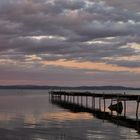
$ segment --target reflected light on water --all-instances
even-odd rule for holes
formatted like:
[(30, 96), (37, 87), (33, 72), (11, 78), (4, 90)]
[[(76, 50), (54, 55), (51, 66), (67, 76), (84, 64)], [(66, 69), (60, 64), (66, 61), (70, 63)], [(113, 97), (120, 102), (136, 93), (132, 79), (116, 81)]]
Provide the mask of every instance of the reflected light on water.
[[(65, 108), (55, 105), (49, 102), (49, 97), (46, 93), (41, 95), (41, 91), (26, 90), (26, 93), (30, 92), (28, 96), (28, 94), (20, 96), (21, 95), (11, 95), (11, 93), (8, 93), (7, 96), (0, 96), (0, 140), (39, 140), (94, 140), (98, 139), (103, 140), (139, 140), (140, 136), (138, 132), (134, 129), (128, 128), (122, 126), (118, 126), (106, 120), (99, 119), (91, 113), (81, 112), (73, 112)], [(127, 114), (134, 114), (135, 116), (134, 103), (132, 102), (128, 103), (127, 110), (128, 110)], [(109, 111), (107, 107), (110, 105), (110, 101), (106, 100), (106, 106), (105, 111)], [(89, 99), (89, 105), (92, 105), (91, 99)], [(96, 107), (98, 107), (98, 100), (96, 100)], [(37, 94), (32, 94), (35, 92)], [(102, 104), (103, 106), (103, 101)]]
[[(44, 113), (36, 115), (32, 114), (24, 114), (26, 115), (21, 117), (24, 118), (26, 124), (27, 123), (38, 123), (42, 121), (40, 120), (54, 120), (61, 121), (74, 120), (78, 120), (80, 119), (85, 120), (89, 120), (94, 118), (93, 116), (87, 113), (79, 113), (75, 114), (77, 113), (65, 112), (56, 112), (52, 113)], [(15, 119), (18, 117), (19, 119), (20, 115), (9, 113), (0, 113), (0, 121), (7, 121)]]

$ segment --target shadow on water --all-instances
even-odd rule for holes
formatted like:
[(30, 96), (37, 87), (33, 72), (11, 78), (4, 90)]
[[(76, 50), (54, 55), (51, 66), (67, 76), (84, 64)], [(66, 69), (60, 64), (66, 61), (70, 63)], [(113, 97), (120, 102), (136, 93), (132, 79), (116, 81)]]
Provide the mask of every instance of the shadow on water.
[(54, 99), (51, 100), (51, 103), (56, 105), (62, 108), (67, 109), (71, 112), (73, 113), (77, 113), (86, 112), (91, 114), (98, 119), (107, 120), (107, 121), (112, 123), (118, 126), (123, 126), (128, 128), (132, 128), (136, 130), (140, 135), (140, 120), (138, 119), (133, 119), (129, 118), (126, 116), (122, 116), (118, 113), (117, 115), (113, 115), (112, 112), (109, 112), (103, 111), (99, 109), (95, 109), (74, 103), (72, 103), (62, 100), (58, 100), (54, 98)]

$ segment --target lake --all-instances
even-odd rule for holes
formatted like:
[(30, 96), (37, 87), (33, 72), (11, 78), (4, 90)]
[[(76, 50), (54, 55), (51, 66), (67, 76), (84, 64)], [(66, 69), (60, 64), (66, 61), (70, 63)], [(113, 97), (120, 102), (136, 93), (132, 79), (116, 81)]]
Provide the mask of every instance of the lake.
[[(122, 126), (114, 124), (109, 121), (97, 118), (91, 113), (83, 112), (73, 112), (68, 109), (59, 106), (50, 102), (48, 92), (47, 90), (0, 90), (0, 140), (97, 140), (95, 139), (104, 140), (140, 140), (140, 134), (135, 129)], [(131, 118), (135, 120), (135, 114), (136, 102), (127, 102), (127, 110), (126, 115)], [(92, 91), (99, 93), (105, 92), (106, 93), (110, 92), (117, 93), (122, 93), (125, 91)], [(140, 91), (126, 91), (126, 94), (140, 94)], [(110, 103), (110, 101), (107, 101), (107, 107)], [(106, 110), (109, 111), (108, 107)], [(89, 99), (89, 104), (91, 102)], [(98, 101), (95, 102), (98, 104)], [(140, 112), (139, 115), (140, 117)]]

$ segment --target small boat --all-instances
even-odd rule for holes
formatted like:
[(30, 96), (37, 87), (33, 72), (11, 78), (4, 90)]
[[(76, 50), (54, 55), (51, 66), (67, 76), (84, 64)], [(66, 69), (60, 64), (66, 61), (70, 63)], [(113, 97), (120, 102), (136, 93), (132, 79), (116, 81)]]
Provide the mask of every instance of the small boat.
[(108, 107), (111, 111), (115, 111), (120, 114), (122, 113), (123, 107), (122, 102), (119, 102), (115, 104), (112, 104)]

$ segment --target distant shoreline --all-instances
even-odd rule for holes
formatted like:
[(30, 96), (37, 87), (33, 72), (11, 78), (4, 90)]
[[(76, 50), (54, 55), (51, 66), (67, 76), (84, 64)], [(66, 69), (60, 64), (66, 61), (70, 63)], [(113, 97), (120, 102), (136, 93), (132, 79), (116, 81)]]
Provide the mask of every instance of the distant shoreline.
[(1, 84), (0, 89), (39, 89), (54, 90), (61, 90), (59, 89), (64, 90), (140, 90), (140, 88), (131, 87), (117, 86), (79, 86), (75, 87), (61, 86), (46, 86), (42, 85), (44, 86), (38, 85), (6, 85), (2, 86)]

